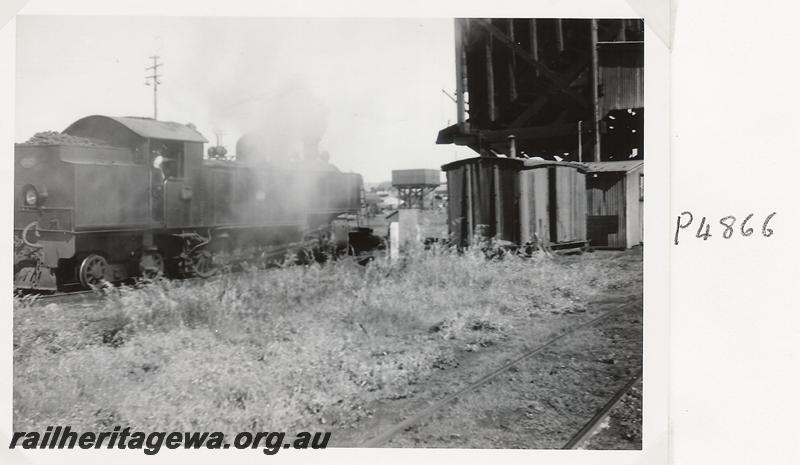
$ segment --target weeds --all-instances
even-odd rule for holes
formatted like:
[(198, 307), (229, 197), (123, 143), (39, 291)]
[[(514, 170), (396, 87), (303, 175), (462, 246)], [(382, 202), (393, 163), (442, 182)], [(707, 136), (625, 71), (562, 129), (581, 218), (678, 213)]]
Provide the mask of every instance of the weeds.
[(433, 371), (458, 367), (458, 352), (479, 350), (500, 343), (515, 323), (531, 315), (579, 311), (597, 291), (624, 286), (642, 275), (635, 262), (619, 268), (614, 254), (596, 255), (572, 264), (540, 256), (526, 259), (508, 255), (502, 260), (488, 260), (480, 253), (455, 254), (438, 249), (413, 251), (401, 261), (378, 259), (363, 268), (347, 261), (318, 266), (289, 266), (274, 270), (222, 276), (199, 284), (159, 280), (140, 289), (120, 288), (108, 290), (107, 298), (90, 306), (36, 306), (23, 299), (15, 300), (14, 365), (14, 427), (18, 430), (44, 429), (49, 424), (71, 424), (73, 428), (100, 429), (111, 422), (146, 430), (289, 430), (323, 424), (348, 425), (369, 414), (370, 401), (406, 397)]

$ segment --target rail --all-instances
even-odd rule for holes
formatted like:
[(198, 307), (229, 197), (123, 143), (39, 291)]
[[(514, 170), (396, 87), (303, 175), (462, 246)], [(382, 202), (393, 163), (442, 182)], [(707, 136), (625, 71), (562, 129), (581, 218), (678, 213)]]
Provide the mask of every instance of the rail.
[(592, 319), (574, 326), (559, 335), (553, 337), (544, 343), (525, 353), (501, 367), (492, 371), (463, 388), (443, 398), (409, 418), (399, 423), (360, 446), (366, 448), (379, 447), (389, 441), (398, 434), (416, 424), (420, 421), (438, 411), (462, 395), (476, 389), (519, 363), (536, 355), (565, 338), (583, 329), (593, 325), (632, 306), (628, 304), (622, 304), (614, 309)]
[(637, 375), (633, 377), (619, 390), (615, 394), (574, 436), (561, 448), (564, 449), (577, 449), (586, 439), (590, 438), (597, 429), (600, 423), (609, 415), (611, 411), (619, 402), (642, 377), (644, 372), (640, 371)]

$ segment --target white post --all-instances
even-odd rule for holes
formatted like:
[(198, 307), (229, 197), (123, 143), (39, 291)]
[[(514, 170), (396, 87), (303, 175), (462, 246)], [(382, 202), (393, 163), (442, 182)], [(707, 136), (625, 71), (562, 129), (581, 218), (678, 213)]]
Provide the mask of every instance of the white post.
[(390, 223), (389, 233), (390, 249), (390, 259), (394, 260), (399, 258), (399, 248), (400, 244), (399, 229), (399, 223), (395, 221)]

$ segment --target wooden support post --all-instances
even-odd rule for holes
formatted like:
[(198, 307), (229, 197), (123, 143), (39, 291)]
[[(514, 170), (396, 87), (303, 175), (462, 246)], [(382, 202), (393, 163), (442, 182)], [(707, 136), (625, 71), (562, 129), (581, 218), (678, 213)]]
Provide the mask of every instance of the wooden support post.
[(528, 172), (522, 170), (519, 174), (519, 192), (520, 196), (519, 201), (520, 240), (521, 245), (533, 240), (534, 235), (531, 230), (530, 217), (532, 197), (530, 191), (530, 180)]
[(486, 77), (488, 113), (489, 121), (493, 122), (496, 118), (495, 98), (494, 87), (494, 80), (492, 48), (492, 36), (488, 35), (485, 47)]
[[(538, 62), (539, 60), (538, 40), (537, 23), (537, 19), (531, 19), (530, 28), (530, 44), (531, 54), (534, 60)], [(533, 72), (538, 76), (538, 70), (536, 67)]]
[(470, 246), (473, 240), (474, 228), (473, 201), (473, 193), (472, 166), (465, 165), (466, 179), (465, 185), (467, 201), (467, 241)]
[(559, 53), (564, 51), (564, 41), (563, 30), (562, 19), (558, 18), (560, 19), (556, 19), (556, 39)]
[[(516, 81), (516, 53), (510, 53), (510, 59), (508, 63), (509, 98), (512, 102), (516, 100), (518, 96)], [(508, 27), (509, 37), (512, 42), (516, 44), (514, 25), (514, 19), (508, 19)]]
[[(508, 20), (508, 25), (509, 37), (513, 43), (517, 43), (515, 37), (514, 20), (513, 18)], [(516, 54), (512, 53), (511, 58), (512, 68), (516, 68)]]
[(594, 162), (600, 162), (601, 158), (600, 116), (599, 87), (599, 66), (598, 37), (598, 19), (591, 19), (591, 28), (592, 80), (592, 101), (593, 105), (594, 135)]
[(457, 122), (460, 132), (465, 132), (469, 129), (465, 127), (466, 123), (465, 108), (465, 100), (464, 96), (466, 88), (465, 84), (466, 72), (466, 52), (464, 42), (464, 35), (463, 26), (460, 19), (455, 19), (455, 44), (456, 66), (456, 84)]
[(496, 239), (503, 239), (504, 229), (504, 223), (505, 213), (503, 209), (502, 189), (500, 179), (500, 167), (496, 165), (493, 168), (494, 187), (493, 191), (494, 195), (494, 201), (495, 213), (494, 217), (495, 223), (495, 233), (494, 235)]
[(517, 101), (518, 94), (517, 90), (515, 74), (513, 65), (510, 63), (508, 64), (509, 86), (509, 98), (511, 102)]

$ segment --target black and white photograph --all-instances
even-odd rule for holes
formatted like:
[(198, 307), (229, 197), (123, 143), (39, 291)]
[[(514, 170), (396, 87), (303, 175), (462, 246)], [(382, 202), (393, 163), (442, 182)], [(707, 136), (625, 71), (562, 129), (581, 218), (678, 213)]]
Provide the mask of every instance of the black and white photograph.
[(0, 265), (0, 342), (0, 464), (253, 463), (310, 464), (780, 465), (798, 463), (800, 312), (796, 311), (798, 208), (797, 155), (800, 151), (800, 93), (795, 32), (800, 6), (789, 2), (642, 0), (438, 0), (431, 2), (284, 0), (4, 0), (0, 5), (0, 204), (6, 261)]
[(640, 17), (242, 17), (35, 15), (17, 17), (13, 167), (13, 449), (112, 449), (123, 454), (156, 455), (170, 449), (240, 449), (259, 457), (333, 448), (643, 450), (644, 403), (645, 107), (645, 21)]

